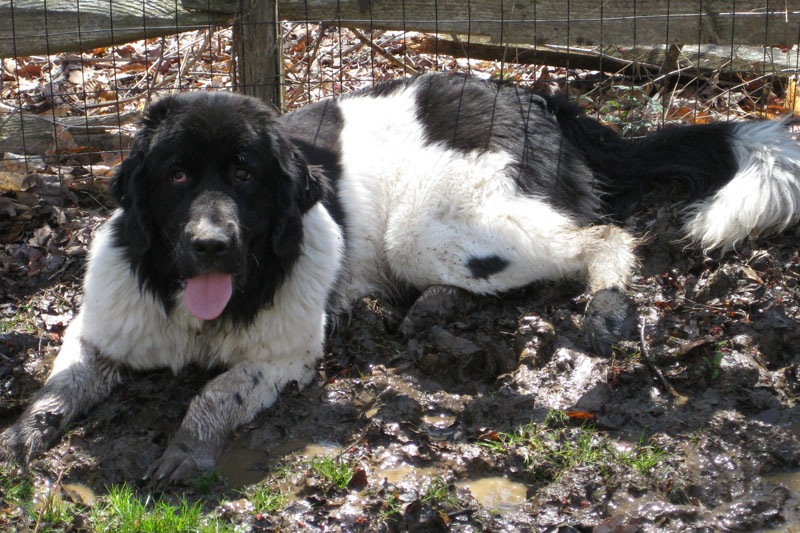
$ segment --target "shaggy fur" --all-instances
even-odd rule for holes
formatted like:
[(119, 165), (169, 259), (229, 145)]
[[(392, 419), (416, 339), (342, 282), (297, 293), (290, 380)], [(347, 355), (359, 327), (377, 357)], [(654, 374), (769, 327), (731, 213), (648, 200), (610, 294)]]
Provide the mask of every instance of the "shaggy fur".
[(602, 355), (633, 326), (634, 310), (623, 289), (635, 267), (636, 238), (608, 221), (628, 213), (648, 190), (681, 182), (695, 199), (686, 210), (686, 236), (704, 249), (731, 247), (751, 233), (784, 228), (798, 218), (800, 191), (797, 180), (800, 151), (779, 123), (722, 124), (667, 129), (639, 141), (625, 141), (562, 99), (464, 76), (432, 74), (383, 84), (280, 116), (255, 100), (223, 93), (172, 96), (155, 103), (146, 113), (129, 158), (120, 166), (112, 189), (120, 207), (93, 239), (86, 278), (84, 306), (69, 328), (49, 380), (17, 423), (0, 436), (0, 452), (25, 461), (51, 444), (70, 421), (110, 393), (119, 378), (118, 367), (180, 369), (191, 361), (228, 367), (193, 400), (180, 427), (151, 473), (156, 480), (182, 481), (214, 465), (229, 433), (273, 402), (287, 382), (309, 383), (321, 354), (328, 314), (363, 296), (407, 286), (431, 294), (458, 289), (489, 295), (543, 280), (567, 278), (583, 279), (591, 296), (584, 325), (589, 350)]

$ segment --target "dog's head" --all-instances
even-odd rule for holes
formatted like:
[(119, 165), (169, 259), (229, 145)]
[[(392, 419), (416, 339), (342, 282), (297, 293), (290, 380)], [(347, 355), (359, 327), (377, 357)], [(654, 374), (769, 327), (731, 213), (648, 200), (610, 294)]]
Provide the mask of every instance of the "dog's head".
[(118, 167), (111, 192), (124, 210), (115, 227), (116, 244), (124, 248), (143, 289), (152, 291), (169, 310), (181, 287), (185, 286), (184, 303), (198, 317), (209, 321), (221, 315), (237, 321), (249, 321), (260, 308), (270, 304), (274, 293), (302, 251), (302, 215), (322, 197), (325, 185), (323, 177), (311, 171), (299, 151), (283, 132), (276, 113), (255, 99), (224, 93), (196, 93), (166, 97), (153, 104), (145, 114), (128, 158)]

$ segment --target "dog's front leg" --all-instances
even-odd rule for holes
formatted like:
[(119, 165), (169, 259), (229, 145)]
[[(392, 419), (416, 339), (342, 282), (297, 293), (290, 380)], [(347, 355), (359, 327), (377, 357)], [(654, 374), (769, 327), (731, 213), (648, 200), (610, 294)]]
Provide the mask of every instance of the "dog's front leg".
[(120, 375), (116, 363), (101, 355), (100, 351), (82, 337), (82, 317), (78, 316), (70, 326), (46, 383), (37, 393), (28, 407), (17, 422), (0, 435), (0, 459), (7, 460), (14, 456), (20, 464), (27, 464), (36, 453), (47, 449), (56, 439), (67, 425), (77, 416), (107, 396), (119, 380)]
[[(198, 396), (193, 399), (181, 425), (170, 441), (164, 454), (148, 471), (147, 476), (156, 484), (168, 483), (173, 484), (191, 480), (201, 473), (213, 469), (228, 437), (236, 427), (251, 420), (263, 409), (274, 403), (281, 387), (295, 377), (276, 372), (275, 363), (261, 362), (242, 362), (209, 382)], [(305, 369), (306, 383), (313, 374), (309, 369)]]

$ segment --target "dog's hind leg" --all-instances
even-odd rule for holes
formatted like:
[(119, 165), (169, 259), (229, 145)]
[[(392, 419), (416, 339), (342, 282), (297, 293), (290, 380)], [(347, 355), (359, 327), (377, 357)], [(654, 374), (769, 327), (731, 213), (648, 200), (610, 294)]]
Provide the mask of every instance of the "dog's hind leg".
[(613, 343), (627, 334), (632, 323), (632, 306), (623, 291), (636, 263), (634, 253), (635, 239), (623, 229), (611, 225), (581, 226), (543, 201), (532, 198), (499, 194), (489, 199), (483, 198), (480, 205), (454, 198), (444, 206), (423, 211), (419, 210), (393, 213), (386, 236), (385, 254), (394, 276), (421, 289), (438, 285), (458, 287), (477, 294), (493, 294), (524, 286), (536, 281), (575, 278), (584, 279), (593, 298), (587, 310), (586, 339), (592, 349), (601, 354), (609, 354)]
[(36, 453), (47, 449), (74, 418), (106, 397), (120, 380), (119, 370), (114, 362), (102, 356), (97, 349), (81, 337), (82, 318), (80, 314), (69, 327), (51, 373), (43, 387), (36, 394), (31, 403), (16, 423), (0, 435), (0, 459), (9, 459), (13, 457), (22, 464), (28, 463)]
[(622, 229), (611, 225), (585, 227), (581, 229), (584, 244), (583, 259), (590, 300), (587, 306), (583, 326), (585, 339), (588, 345), (594, 352), (605, 356), (609, 356), (616, 341), (629, 337), (635, 325), (635, 305), (625, 293), (625, 286), (636, 265), (634, 250), (637, 241), (628, 233)]

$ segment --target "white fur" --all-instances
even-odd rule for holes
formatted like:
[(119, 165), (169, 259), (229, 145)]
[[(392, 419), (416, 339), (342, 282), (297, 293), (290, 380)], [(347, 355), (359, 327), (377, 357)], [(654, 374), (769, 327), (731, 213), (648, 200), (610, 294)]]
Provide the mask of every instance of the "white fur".
[[(596, 228), (580, 228), (571, 218), (541, 199), (520, 196), (508, 171), (513, 156), (500, 152), (465, 153), (425, 141), (423, 125), (416, 119), (415, 84), (387, 95), (379, 97), (359, 96), (342, 98), (340, 104), (345, 123), (341, 136), (343, 174), (339, 183), (346, 219), (348, 273), (340, 291), (350, 300), (385, 288), (397, 279), (422, 289), (431, 285), (452, 285), (478, 293), (496, 293), (539, 280), (589, 275), (590, 266), (598, 262), (598, 253), (606, 258), (599, 262), (614, 264), (615, 275), (594, 276), (597, 286), (623, 285), (634, 264), (630, 237), (624, 251), (602, 246), (604, 233)], [(510, 262), (504, 270), (485, 279), (474, 278), (466, 264), (470, 258), (496, 255)]]
[(771, 230), (781, 231), (800, 218), (800, 146), (788, 136), (783, 123), (777, 121), (739, 123), (735, 128), (733, 146), (739, 168), (735, 176), (714, 195), (694, 203), (687, 208), (688, 219), (684, 227), (688, 238), (700, 245), (705, 251), (717, 248), (729, 249), (752, 232), (761, 233)]
[(317, 205), (304, 216), (305, 237), (303, 251), (292, 273), (276, 293), (273, 306), (260, 311), (251, 324), (243, 329), (225, 323), (209, 323), (192, 316), (179, 299), (169, 315), (151, 293), (140, 290), (137, 280), (121, 250), (113, 245), (110, 228), (119, 211), (98, 231), (93, 240), (86, 277), (84, 302), (81, 312), (68, 329), (63, 347), (56, 360), (51, 379), (81, 357), (77, 339), (90, 344), (105, 357), (137, 369), (169, 367), (176, 371), (192, 361), (206, 365), (223, 364), (229, 367), (245, 362), (270, 362), (270, 379), (280, 386), (293, 379), (305, 383), (313, 376), (316, 360), (320, 357), (325, 324), (325, 302), (337, 275), (343, 252), (342, 235), (324, 207)]

